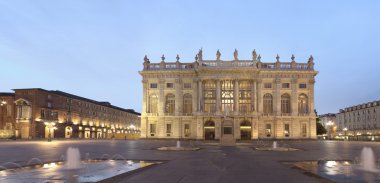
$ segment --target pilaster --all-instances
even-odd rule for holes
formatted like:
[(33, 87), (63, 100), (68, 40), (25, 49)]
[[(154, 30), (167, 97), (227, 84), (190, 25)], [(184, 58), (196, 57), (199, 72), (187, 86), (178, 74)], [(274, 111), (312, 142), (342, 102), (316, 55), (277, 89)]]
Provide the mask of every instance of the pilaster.
[(281, 114), (281, 95), (280, 91), (281, 85), (281, 80), (280, 78), (276, 78), (275, 81), (275, 114), (278, 116), (282, 115)]
[(183, 96), (182, 83), (181, 79), (175, 79), (175, 93), (176, 91), (175, 98), (175, 112), (176, 116), (178, 116), (182, 114), (183, 110), (182, 111), (183, 100)]
[(296, 78), (293, 78), (291, 81), (291, 90), (292, 88), (291, 95), (291, 104), (292, 112), (292, 116), (297, 116), (298, 114), (298, 91), (297, 93), (298, 88), (297, 83), (298, 83)]
[(237, 115), (239, 114), (239, 81), (240, 80), (236, 79), (234, 81), (234, 107), (233, 111), (234, 109), (234, 114)]
[(214, 81), (216, 82), (216, 112), (217, 114), (221, 114), (221, 84), (220, 82), (222, 81), (219, 80)]
[(165, 88), (165, 79), (160, 79), (159, 82), (159, 100), (158, 104), (159, 102), (158, 112), (160, 116), (164, 116), (165, 108), (165, 96), (164, 92)]

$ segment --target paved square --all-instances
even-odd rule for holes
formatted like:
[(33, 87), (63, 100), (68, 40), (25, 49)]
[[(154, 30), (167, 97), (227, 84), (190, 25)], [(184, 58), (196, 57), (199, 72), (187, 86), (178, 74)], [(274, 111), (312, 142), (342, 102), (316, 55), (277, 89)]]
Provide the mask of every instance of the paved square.
[[(363, 147), (372, 147), (376, 155), (380, 153), (380, 143), (374, 142), (321, 141), (279, 141), (280, 146), (285, 144), (295, 148), (302, 149), (302, 151), (285, 152), (255, 151), (252, 147), (257, 146), (257, 141), (248, 141), (243, 143), (239, 143), (233, 147), (222, 147), (213, 142), (204, 142), (198, 141), (192, 143), (201, 149), (197, 151), (159, 151), (155, 148), (166, 146), (175, 146), (177, 141), (171, 140), (137, 140), (133, 141), (115, 140), (56, 140), (52, 142), (40, 141), (4, 141), (0, 142), (0, 165), (9, 162), (13, 162), (25, 165), (27, 161), (35, 157), (39, 158), (44, 162), (58, 161), (65, 154), (68, 147), (78, 147), (83, 158), (87, 155), (92, 159), (99, 158), (104, 154), (114, 155), (119, 154), (129, 159), (140, 160), (166, 160), (166, 163), (123, 177), (120, 182), (172, 183), (177, 182), (185, 183), (190, 182), (280, 182), (321, 182), (322, 180), (306, 174), (299, 170), (295, 169), (283, 164), (282, 161), (290, 161), (313, 160), (323, 159), (330, 160), (351, 160), (360, 155), (360, 152)], [(183, 141), (182, 146), (189, 146), (191, 142)], [(268, 145), (272, 142), (266, 142)]]

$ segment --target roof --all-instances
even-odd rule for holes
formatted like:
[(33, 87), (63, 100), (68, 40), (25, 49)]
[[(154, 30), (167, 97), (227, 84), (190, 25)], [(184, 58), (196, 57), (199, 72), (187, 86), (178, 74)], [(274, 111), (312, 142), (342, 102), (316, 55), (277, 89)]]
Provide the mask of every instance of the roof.
[(76, 99), (92, 103), (103, 106), (130, 113), (137, 115), (141, 115), (140, 113), (136, 112), (132, 109), (126, 109), (119, 107), (111, 105), (111, 103), (102, 101), (102, 102), (97, 101), (90, 99), (82, 97), (68, 93), (58, 90), (47, 90), (39, 88), (25, 88), (23, 89), (13, 89), (14, 91), (19, 90), (38, 90), (46, 92), (51, 93), (62, 96), (74, 99)]
[(15, 96), (15, 93), (5, 92), (0, 92), (0, 96)]

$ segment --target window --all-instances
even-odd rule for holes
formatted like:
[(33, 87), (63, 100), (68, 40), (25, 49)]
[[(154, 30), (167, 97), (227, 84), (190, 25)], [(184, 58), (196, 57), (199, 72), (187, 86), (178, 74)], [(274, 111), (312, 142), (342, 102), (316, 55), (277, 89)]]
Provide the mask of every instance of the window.
[(267, 137), (270, 137), (271, 135), (271, 124), (266, 124), (266, 130), (265, 130)]
[(305, 83), (301, 83), (300, 85), (299, 83), (299, 88), (305, 89), (306, 88), (307, 88), (306, 84)]
[(191, 83), (184, 83), (184, 87), (183, 85), (184, 89), (191, 89)]
[(305, 137), (307, 136), (307, 125), (306, 124), (302, 124), (301, 128), (302, 136)]
[(308, 108), (308, 99), (307, 95), (303, 94), (300, 94), (302, 95), (299, 95), (298, 100), (298, 110), (299, 114), (307, 114), (309, 113)]
[(48, 108), (51, 108), (52, 107), (52, 103), (50, 102), (48, 102), (47, 105)]
[(185, 94), (183, 97), (183, 113), (186, 114), (191, 114), (192, 112), (192, 95), (190, 94)]
[(172, 94), (168, 94), (166, 97), (165, 112), (166, 113), (173, 114), (175, 110), (175, 96)]
[(171, 132), (172, 134), (172, 127), (171, 129), (172, 125), (170, 124), (166, 124), (166, 133), (170, 134)]
[(150, 133), (154, 133), (152, 134), (156, 133), (156, 124), (150, 124)]
[(157, 88), (157, 83), (150, 83), (150, 88)]
[(284, 127), (284, 133), (285, 137), (289, 137), (290, 132), (290, 128), (289, 124), (285, 124)]
[(157, 95), (151, 95), (149, 99), (149, 107), (148, 112), (151, 113), (158, 113), (158, 99)]
[(273, 112), (273, 98), (271, 94), (267, 93), (268, 94), (265, 94), (263, 98), (265, 99), (263, 99), (264, 103), (263, 106), (263, 110), (264, 114), (272, 114)]
[(221, 97), (222, 111), (225, 112), (233, 111), (234, 99), (234, 88), (233, 81), (229, 80), (225, 80), (227, 81), (222, 81), (221, 86)]
[(184, 129), (185, 137), (189, 137), (190, 135), (190, 125), (189, 124), (185, 124)]
[(282, 83), (282, 88), (286, 89), (284, 88), (290, 88), (290, 84), (288, 83)]
[(290, 106), (291, 108), (290, 101), (290, 95), (286, 94), (283, 94), (281, 97), (281, 112), (284, 114), (290, 114), (291, 112)]
[(210, 113), (214, 113), (216, 109), (216, 86), (214, 82), (212, 81), (207, 81), (204, 85), (204, 111)]
[(166, 86), (168, 88), (174, 88), (174, 83), (167, 83)]
[(272, 88), (272, 83), (264, 83), (264, 88), (268, 89), (271, 88)]
[(253, 106), (250, 105), (252, 105), (251, 98), (252, 89), (252, 85), (250, 81), (239, 81), (239, 111), (242, 113), (247, 113), (254, 110)]

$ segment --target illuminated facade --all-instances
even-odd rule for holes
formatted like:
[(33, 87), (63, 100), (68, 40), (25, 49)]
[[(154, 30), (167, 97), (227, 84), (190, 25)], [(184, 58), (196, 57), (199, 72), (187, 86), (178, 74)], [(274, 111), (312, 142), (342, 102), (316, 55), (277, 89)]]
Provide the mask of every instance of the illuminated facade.
[(143, 106), (141, 120), (141, 138), (178, 138), (201, 139), (220, 139), (223, 135), (232, 134), (235, 139), (316, 139), (316, 117), (314, 111), (314, 79), (318, 72), (314, 70), (314, 62), (312, 57), (305, 63), (296, 63), (293, 55), (290, 62), (281, 62), (278, 55), (275, 62), (271, 63), (262, 62), (260, 57), (253, 51), (251, 60), (239, 60), (237, 49), (234, 53), (234, 61), (225, 61), (220, 59), (221, 53), (217, 51), (216, 60), (204, 60), (201, 49), (192, 63), (181, 63), (178, 55), (175, 62), (166, 62), (163, 55), (161, 63), (151, 63), (145, 55), (144, 62), (144, 68), (140, 73), (143, 78)]
[(14, 112), (11, 112), (13, 118), (7, 123), (11, 123), (12, 129), (15, 133), (15, 136), (21, 138), (94, 138), (98, 139), (109, 138), (125, 138), (138, 135), (140, 129), (139, 116), (140, 114), (130, 109), (125, 109), (114, 106), (107, 102), (100, 102), (81, 97), (60, 91), (54, 90), (46, 90), (38, 88), (30, 89), (14, 89), (13, 99), (7, 101), (8, 108)]

